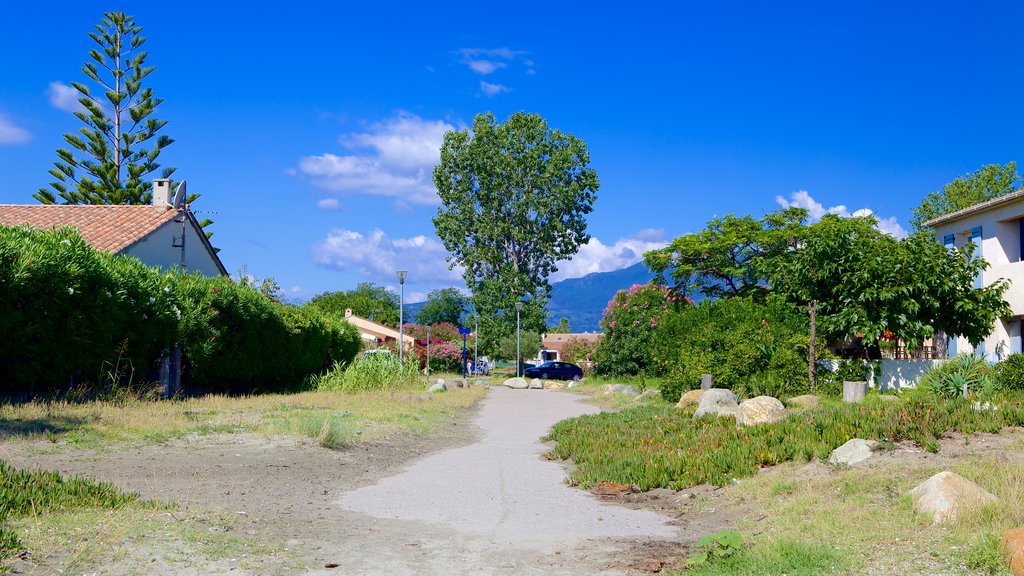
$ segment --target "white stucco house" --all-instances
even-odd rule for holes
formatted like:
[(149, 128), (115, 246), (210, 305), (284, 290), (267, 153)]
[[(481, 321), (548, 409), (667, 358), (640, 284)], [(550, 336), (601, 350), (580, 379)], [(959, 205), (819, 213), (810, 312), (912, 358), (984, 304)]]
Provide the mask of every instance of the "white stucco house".
[(0, 226), (27, 226), (41, 230), (70, 226), (77, 228), (83, 239), (99, 251), (135, 257), (147, 265), (169, 270), (183, 268), (187, 273), (198, 272), (207, 276), (229, 275), (188, 205), (173, 207), (169, 180), (158, 179), (154, 181), (152, 205), (0, 205)]
[(997, 321), (992, 332), (976, 349), (964, 338), (949, 338), (948, 355), (972, 351), (992, 361), (998, 361), (1013, 353), (1020, 353), (1022, 349), (1021, 319), (1024, 314), (1024, 189), (926, 222), (925, 225), (933, 229), (938, 240), (948, 247), (961, 247), (970, 242), (980, 245), (980, 252), (990, 266), (974, 280), (976, 287), (987, 286), (1002, 278), (1009, 279), (1010, 285), (1004, 296), (1011, 309), (1011, 315)]

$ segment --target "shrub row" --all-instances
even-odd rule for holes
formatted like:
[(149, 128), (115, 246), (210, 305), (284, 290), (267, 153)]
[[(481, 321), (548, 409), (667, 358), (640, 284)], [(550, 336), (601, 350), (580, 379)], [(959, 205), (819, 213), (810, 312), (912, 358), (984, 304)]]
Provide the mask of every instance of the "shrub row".
[(193, 391), (243, 392), (287, 389), (338, 361), (351, 361), (361, 344), (356, 329), (342, 320), (329, 318), (318, 311), (279, 304), (251, 287), (234, 283), (229, 278), (163, 273), (132, 258), (111, 255), (94, 250), (71, 228), (39, 232), (19, 227), (0, 227), (0, 393), (9, 396), (51, 395), (82, 386), (105, 387), (152, 381), (159, 361), (176, 343), (182, 344), (184, 381)]

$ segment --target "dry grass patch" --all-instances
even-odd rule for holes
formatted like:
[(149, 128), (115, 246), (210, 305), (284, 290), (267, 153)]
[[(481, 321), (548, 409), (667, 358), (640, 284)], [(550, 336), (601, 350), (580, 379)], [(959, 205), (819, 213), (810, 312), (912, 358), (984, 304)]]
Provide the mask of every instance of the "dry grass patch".
[(115, 443), (157, 443), (185, 436), (218, 433), (256, 433), (270, 436), (283, 434), (316, 439), (324, 446), (333, 448), (395, 432), (425, 433), (461, 414), (480, 399), (486, 391), (481, 387), (471, 387), (433, 395), (431, 400), (421, 399), (421, 390), (392, 390), (349, 393), (324, 391), (237, 397), (216, 396), (160, 401), (134, 400), (116, 403), (99, 401), (81, 403), (45, 402), (0, 405), (0, 437), (45, 437), (51, 440), (102, 447)]

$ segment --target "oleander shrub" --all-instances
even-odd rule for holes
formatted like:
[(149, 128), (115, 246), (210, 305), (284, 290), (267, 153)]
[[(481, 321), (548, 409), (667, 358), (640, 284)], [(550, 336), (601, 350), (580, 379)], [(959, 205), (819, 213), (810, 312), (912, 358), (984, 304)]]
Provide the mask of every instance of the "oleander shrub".
[(651, 283), (643, 285), (634, 285), (628, 290), (621, 290), (609, 301), (600, 323), (603, 331), (603, 337), (596, 351), (598, 373), (614, 376), (652, 374), (657, 371), (655, 354), (652, 350), (652, 340), (663, 317), (676, 308), (690, 302), (687, 298), (679, 295), (663, 285)]
[(806, 358), (808, 341), (806, 317), (791, 305), (775, 298), (763, 303), (744, 298), (730, 298), (712, 301), (708, 300), (666, 314), (654, 333), (651, 351), (658, 372), (667, 376), (661, 390), (665, 399), (676, 402), (682, 392), (699, 387), (702, 374), (712, 374), (716, 387), (731, 389), (742, 397), (765, 395), (780, 397), (807, 393), (809, 387)]
[(999, 386), (1009, 390), (1024, 391), (1024, 354), (1017, 353), (1009, 356), (1005, 359), (999, 362), (995, 367), (995, 378)]
[[(434, 338), (431, 332), (429, 367), (432, 372), (447, 372), (462, 373), (462, 343)], [(416, 355), (419, 361), (419, 367), (427, 368), (427, 350), (425, 346), (416, 346)], [(467, 356), (472, 357), (472, 350), (468, 349)]]

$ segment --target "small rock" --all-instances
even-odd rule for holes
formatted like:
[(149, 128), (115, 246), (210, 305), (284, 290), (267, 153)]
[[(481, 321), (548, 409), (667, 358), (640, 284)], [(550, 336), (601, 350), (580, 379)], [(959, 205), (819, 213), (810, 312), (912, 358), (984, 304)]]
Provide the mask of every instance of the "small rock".
[(850, 440), (834, 450), (829, 457), (829, 463), (835, 465), (840, 465), (853, 466), (868, 459), (872, 456), (872, 449), (878, 442), (855, 438)]
[(713, 388), (706, 391), (701, 398), (696, 411), (693, 417), (698, 418), (708, 414), (735, 416), (738, 409), (737, 397), (731, 390), (725, 389), (717, 389)]
[(529, 386), (530, 389), (543, 389), (544, 387), (543, 382), (539, 379), (535, 378), (530, 381)]
[(786, 418), (787, 414), (783, 405), (778, 399), (768, 396), (761, 396), (746, 400), (739, 404), (736, 414), (737, 423), (748, 426), (778, 422)]
[(1010, 562), (1011, 573), (1015, 576), (1024, 576), (1024, 528), (1015, 528), (1004, 533), (1001, 540), (1003, 547)]
[(808, 394), (795, 397), (789, 399), (789, 404), (793, 406), (804, 408), (814, 408), (818, 406), (820, 401), (819, 396)]
[(971, 481), (950, 471), (942, 471), (911, 490), (917, 510), (932, 516), (934, 523), (938, 524), (950, 521), (955, 521), (964, 511), (999, 501), (996, 497)]
[(519, 377), (514, 377), (508, 379), (503, 382), (503, 385), (509, 388), (516, 389), (527, 389), (529, 385), (525, 378)]
[(427, 394), (422, 394), (417, 398), (422, 401), (429, 401), (433, 400), (433, 398), (432, 394), (426, 393)]
[(622, 384), (615, 384), (613, 385), (606, 385), (604, 393), (605, 395), (620, 394), (624, 395), (635, 396), (639, 394), (639, 392), (635, 387)]
[(487, 386), (487, 383), (484, 381), (480, 379), (476, 379), (478, 380), (475, 380), (474, 384), (478, 386)]
[(443, 392), (447, 391), (447, 385), (442, 381), (435, 384), (428, 389), (428, 392), (431, 393)]
[(634, 400), (638, 401), (643, 400), (649, 398), (656, 397), (660, 396), (660, 391), (655, 389), (648, 389), (634, 398)]
[(684, 407), (690, 405), (699, 403), (705, 392), (705, 390), (701, 390), (691, 390), (682, 394), (675, 407)]
[(573, 382), (569, 382), (566, 386), (567, 389), (571, 389), (576, 387), (577, 386), (577, 382), (571, 381)]
[(652, 573), (658, 573), (662, 570), (663, 566), (663, 562), (658, 559), (649, 559), (644, 561), (641, 567), (644, 571)]
[(443, 379), (440, 378), (436, 380), (436, 384), (443, 385), (447, 384), (445, 383), (447, 382)]
[(543, 386), (547, 389), (562, 389), (567, 387), (566, 383), (562, 381), (546, 381)]

